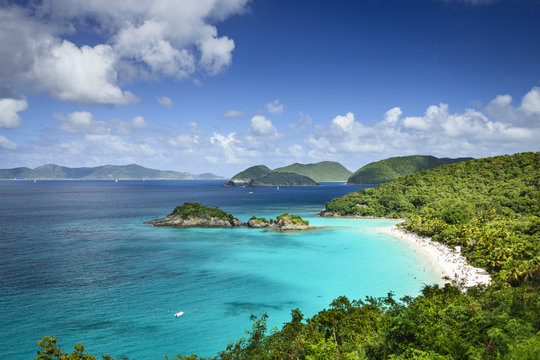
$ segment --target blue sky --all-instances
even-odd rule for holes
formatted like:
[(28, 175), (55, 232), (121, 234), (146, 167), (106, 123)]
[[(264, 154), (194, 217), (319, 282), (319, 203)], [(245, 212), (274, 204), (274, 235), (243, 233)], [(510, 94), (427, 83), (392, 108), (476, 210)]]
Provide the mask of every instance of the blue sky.
[(229, 176), (251, 165), (263, 163), (271, 167), (328, 160), (339, 161), (353, 171), (371, 161), (399, 155), (428, 154), (443, 157), (473, 156), (478, 157), (539, 150), (540, 138), (540, 0), (524, 0), (306, 1), (254, 0), (111, 1), (45, 0), (37, 1), (0, 1), (0, 169), (22, 166), (36, 167), (50, 162), (72, 167), (136, 163), (148, 167), (197, 173), (209, 171)]

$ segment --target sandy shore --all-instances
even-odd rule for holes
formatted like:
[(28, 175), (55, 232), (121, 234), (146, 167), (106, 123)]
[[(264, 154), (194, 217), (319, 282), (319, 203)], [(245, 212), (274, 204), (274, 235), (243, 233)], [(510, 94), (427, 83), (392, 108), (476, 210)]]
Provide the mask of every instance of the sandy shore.
[(491, 280), (490, 276), (484, 269), (476, 268), (468, 264), (465, 259), (459, 252), (439, 243), (433, 241), (427, 237), (422, 237), (418, 235), (400, 228), (395, 225), (376, 229), (380, 232), (385, 233), (400, 239), (404, 240), (417, 249), (428, 258), (436, 267), (442, 277), (447, 277), (460, 283), (463, 283), (464, 287), (469, 287), (481, 284), (489, 284)]

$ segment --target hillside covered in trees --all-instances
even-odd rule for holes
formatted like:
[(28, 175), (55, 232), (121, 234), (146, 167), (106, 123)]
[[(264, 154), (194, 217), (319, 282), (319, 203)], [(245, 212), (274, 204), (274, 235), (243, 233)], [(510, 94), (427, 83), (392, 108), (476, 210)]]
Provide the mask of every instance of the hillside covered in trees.
[(438, 158), (433, 156), (415, 155), (407, 156), (393, 157), (370, 163), (359, 169), (348, 178), (347, 184), (378, 184), (391, 181), (401, 176), (412, 174), (418, 171), (433, 168), (439, 166), (473, 159), (471, 158)]
[[(222, 360), (243, 359), (419, 359), (447, 360), (454, 359), (514, 359), (535, 360), (540, 358), (540, 295), (539, 286), (540, 264), (540, 153), (524, 153), (457, 163), (415, 173), (371, 189), (363, 189), (327, 203), (325, 214), (369, 216), (406, 217), (404, 228), (451, 246), (459, 245), (470, 263), (487, 269), (494, 279), (490, 286), (464, 289), (458, 284), (447, 284), (443, 287), (426, 285), (419, 296), (397, 299), (390, 293), (387, 297), (356, 300), (339, 297), (326, 309), (307, 319), (298, 308), (291, 311), (291, 319), (279, 330), (267, 331), (265, 314), (259, 317), (252, 315), (253, 325), (244, 338), (230, 344), (215, 357)], [(57, 348), (56, 340), (44, 339), (40, 344), (46, 352)], [(186, 356), (177, 355), (174, 359), (199, 359), (196, 355)]]
[(295, 163), (287, 166), (274, 169), (277, 172), (287, 172), (294, 173), (308, 177), (318, 182), (344, 181), (353, 173), (337, 162), (325, 161), (311, 164), (305, 164)]
[[(247, 183), (251, 182), (257, 186), (263, 183), (267, 185), (287, 185), (284, 183), (271, 182), (271, 180), (276, 180), (288, 178), (292, 181), (286, 181), (292, 185), (317, 185), (317, 182), (345, 181), (352, 173), (339, 163), (328, 161), (317, 162), (319, 163), (307, 164), (302, 164), (296, 163), (283, 167), (277, 168), (273, 170), (264, 165), (259, 165), (253, 166), (233, 176), (230, 180)], [(295, 174), (300, 176), (293, 181), (291, 175), (282, 176), (278, 176), (281, 174)], [(313, 181), (302, 181), (302, 177), (308, 178)], [(260, 179), (266, 176), (264, 180)]]

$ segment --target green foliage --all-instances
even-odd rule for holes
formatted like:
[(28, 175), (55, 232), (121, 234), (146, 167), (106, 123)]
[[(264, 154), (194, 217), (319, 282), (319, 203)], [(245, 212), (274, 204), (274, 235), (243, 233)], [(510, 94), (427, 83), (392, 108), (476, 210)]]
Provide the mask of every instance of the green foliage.
[(309, 186), (320, 185), (310, 178), (305, 176), (293, 173), (281, 172), (270, 172), (263, 176), (253, 179), (250, 183), (251, 186)]
[(212, 207), (209, 207), (196, 203), (187, 202), (182, 205), (176, 207), (170, 215), (173, 215), (181, 217), (185, 219), (192, 217), (199, 218), (207, 218), (205, 219), (215, 218), (227, 221), (230, 221), (234, 219), (234, 215), (227, 213), (220, 209)]
[(352, 173), (338, 162), (324, 161), (318, 163), (308, 164), (303, 164), (295, 163), (287, 166), (274, 169), (275, 172), (287, 172), (294, 173), (308, 177), (318, 182), (346, 181)]
[(254, 216), (253, 216), (248, 220), (251, 221), (258, 223), (269, 223), (273, 220), (269, 220), (265, 218), (258, 218)]
[[(41, 340), (36, 343), (43, 349), (37, 351), (38, 356), (33, 360), (96, 360), (96, 357), (85, 352), (85, 347), (81, 344), (76, 344), (72, 353), (70, 354), (62, 350), (59, 346), (57, 339), (54, 337), (50, 337), (46, 336)], [(102, 355), (102, 360), (115, 360), (109, 355)]]
[(288, 220), (294, 224), (299, 225), (309, 225), (309, 221), (303, 219), (299, 216), (286, 213), (285, 213), (281, 215), (279, 215), (276, 219), (276, 221), (281, 220)]
[(270, 169), (264, 165), (258, 165), (249, 168), (233, 176), (231, 180), (244, 181), (249, 181), (256, 178), (263, 176), (273, 170)]
[(378, 184), (391, 181), (401, 176), (412, 174), (420, 170), (429, 169), (443, 165), (469, 160), (473, 158), (459, 158), (455, 159), (445, 158), (437, 158), (433, 156), (411, 155), (413, 156), (394, 157), (371, 163), (370, 163), (359, 169), (353, 174), (349, 178), (347, 182), (350, 184)]

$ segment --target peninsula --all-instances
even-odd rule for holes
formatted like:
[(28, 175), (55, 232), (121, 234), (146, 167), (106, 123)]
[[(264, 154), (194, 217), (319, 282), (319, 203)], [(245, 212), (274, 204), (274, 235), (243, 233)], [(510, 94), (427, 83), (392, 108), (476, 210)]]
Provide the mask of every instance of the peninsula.
[(318, 227), (311, 226), (308, 221), (298, 216), (285, 213), (279, 216), (275, 220), (271, 219), (252, 217), (248, 222), (243, 223), (232, 215), (218, 208), (205, 206), (198, 203), (187, 202), (182, 205), (177, 207), (166, 217), (145, 222), (145, 224), (162, 227), (187, 228), (230, 228), (244, 226), (251, 228), (266, 228), (277, 231), (299, 231), (315, 229)]

